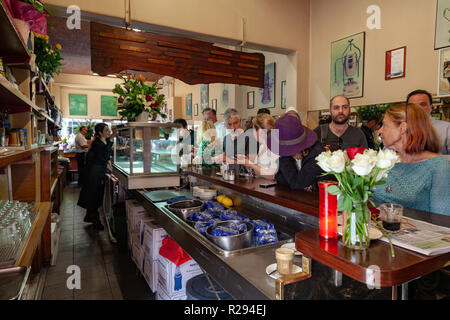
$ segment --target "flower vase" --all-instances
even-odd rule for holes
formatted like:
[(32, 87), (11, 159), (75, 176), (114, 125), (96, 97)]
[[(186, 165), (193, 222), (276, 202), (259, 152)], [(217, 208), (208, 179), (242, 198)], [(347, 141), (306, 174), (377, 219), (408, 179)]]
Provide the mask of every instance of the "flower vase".
[(343, 223), (342, 240), (344, 245), (352, 249), (360, 250), (364, 250), (369, 248), (370, 244), (370, 212), (366, 202), (358, 202), (352, 204), (352, 211), (350, 214), (344, 210), (343, 213)]
[(145, 111), (144, 111), (136, 117), (136, 121), (141, 122), (148, 122), (149, 114), (149, 112)]

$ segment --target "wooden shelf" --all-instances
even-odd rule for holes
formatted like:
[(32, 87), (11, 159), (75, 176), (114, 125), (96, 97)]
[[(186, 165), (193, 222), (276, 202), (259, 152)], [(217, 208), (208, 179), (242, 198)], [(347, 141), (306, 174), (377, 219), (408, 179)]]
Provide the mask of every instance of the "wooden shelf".
[(16, 88), (4, 77), (0, 75), (0, 98), (1, 96), (0, 105), (2, 107), (6, 107), (8, 113), (29, 112), (33, 109), (40, 113), (42, 110), (26, 96), (20, 91)]
[(16, 263), (17, 266), (31, 266), (36, 249), (41, 241), (41, 237), (46, 223), (52, 207), (52, 202), (41, 202), (37, 203), (33, 209), (38, 210), (39, 212), (30, 231), (27, 239), (20, 255)]
[(12, 163), (19, 161), (28, 157), (32, 155), (33, 153), (42, 151), (45, 148), (42, 146), (40, 147), (35, 148), (28, 150), (22, 151), (18, 151), (13, 154), (5, 156), (0, 156), (0, 168), (2, 168)]
[(5, 64), (12, 63), (27, 63), (30, 59), (30, 55), (28, 50), (26, 44), (18, 32), (16, 27), (13, 22), (13, 18), (10, 13), (4, 2), (0, 0), (0, 30), (2, 30), (2, 40), (0, 43), (0, 55), (3, 59)]

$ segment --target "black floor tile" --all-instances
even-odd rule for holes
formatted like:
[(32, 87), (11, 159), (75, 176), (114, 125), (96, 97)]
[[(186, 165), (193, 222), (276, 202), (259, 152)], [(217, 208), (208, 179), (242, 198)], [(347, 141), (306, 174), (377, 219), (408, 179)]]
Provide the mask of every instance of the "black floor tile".
[(62, 284), (64, 285), (60, 285), (50, 286), (44, 287), (41, 300), (72, 300), (74, 295), (73, 290), (68, 289), (66, 284)]

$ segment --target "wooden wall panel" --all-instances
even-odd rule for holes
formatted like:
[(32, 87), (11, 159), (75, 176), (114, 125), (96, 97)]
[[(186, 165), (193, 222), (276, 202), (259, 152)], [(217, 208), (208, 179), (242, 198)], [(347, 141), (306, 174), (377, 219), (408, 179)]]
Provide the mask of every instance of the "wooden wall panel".
[(90, 28), (91, 40), (91, 65), (92, 71), (102, 75), (118, 73), (124, 70), (131, 70), (151, 72), (156, 74), (171, 76), (191, 85), (213, 83), (225, 83), (245, 85), (264, 88), (265, 56), (259, 53), (245, 53), (217, 47), (210, 43), (177, 36), (168, 36), (144, 32), (138, 32), (91, 22)]

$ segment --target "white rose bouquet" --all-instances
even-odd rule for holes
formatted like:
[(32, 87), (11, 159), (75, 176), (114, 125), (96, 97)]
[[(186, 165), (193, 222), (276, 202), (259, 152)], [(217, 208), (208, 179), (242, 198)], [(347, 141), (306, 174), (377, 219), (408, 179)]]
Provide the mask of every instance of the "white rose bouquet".
[[(398, 156), (394, 151), (388, 150), (383, 150), (377, 151), (370, 149), (365, 149), (361, 147), (331, 152), (331, 151), (322, 152), (316, 159), (319, 166), (325, 171), (324, 176), (331, 174), (335, 176), (339, 183), (339, 186), (333, 185), (327, 188), (328, 193), (338, 196), (338, 210), (346, 212), (349, 217), (344, 216), (343, 243), (352, 248), (357, 247), (355, 243), (359, 242), (359, 247), (368, 247), (370, 243), (369, 231), (370, 213), (367, 204), (369, 202), (373, 204), (369, 198), (373, 193), (374, 186), (384, 184), (383, 178), (387, 177), (387, 174), (399, 160)], [(393, 247), (391, 243), (391, 252), (394, 257)]]

